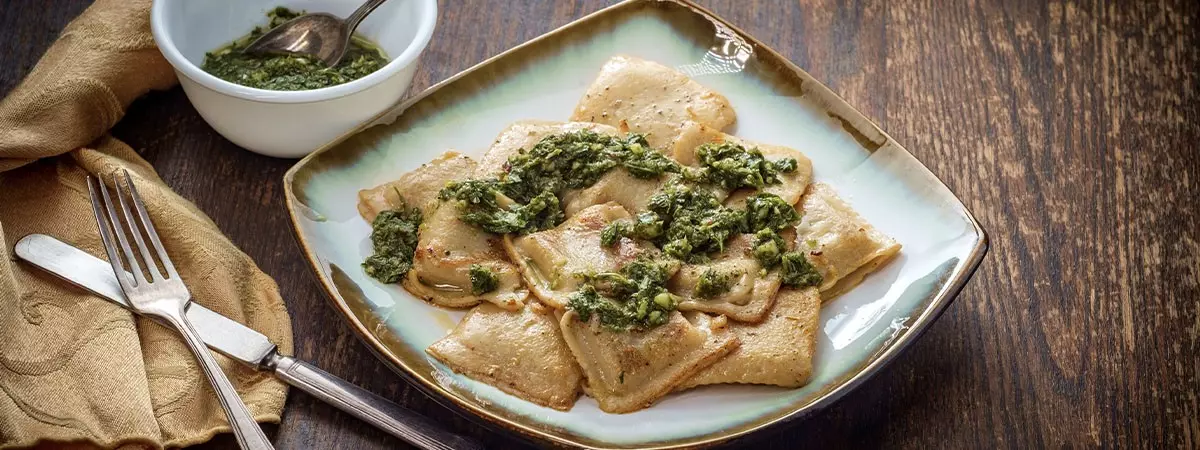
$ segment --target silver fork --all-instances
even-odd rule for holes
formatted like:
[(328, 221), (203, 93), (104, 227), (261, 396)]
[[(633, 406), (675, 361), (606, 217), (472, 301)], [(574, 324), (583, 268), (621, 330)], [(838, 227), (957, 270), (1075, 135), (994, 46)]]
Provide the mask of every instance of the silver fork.
[[(124, 170), (124, 180), (128, 190), (124, 194), (120, 177), (113, 174), (113, 187), (124, 216), (124, 225), (118, 217), (108, 191), (101, 181), (90, 176), (87, 180), (94, 213), (110, 264), (131, 307), (137, 312), (158, 318), (178, 331), (197, 358), (203, 371), (213, 386), (241, 448), (249, 450), (266, 450), (274, 448), (258, 425), (215, 359), (186, 317), (185, 309), (190, 300), (190, 293), (166, 253), (128, 172)], [(138, 260), (132, 250), (126, 235), (132, 236), (152, 279), (146, 279)], [(165, 277), (160, 272), (143, 237), (143, 232), (150, 241), (166, 273)], [(118, 249), (118, 244), (131, 269), (127, 272)], [(136, 219), (125, 198), (130, 198), (137, 213)]]

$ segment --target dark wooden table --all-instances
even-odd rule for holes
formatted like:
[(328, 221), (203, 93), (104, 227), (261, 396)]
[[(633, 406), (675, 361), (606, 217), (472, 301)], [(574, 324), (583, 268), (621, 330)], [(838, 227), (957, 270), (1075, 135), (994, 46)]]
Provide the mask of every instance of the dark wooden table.
[[(757, 448), (938, 447), (1200, 447), (1200, 142), (1200, 2), (1087, 2), (983, 0), (803, 2), (712, 0), (700, 2), (775, 48), (849, 100), (910, 149), (965, 201), (992, 236), (992, 249), (976, 276), (937, 324), (896, 363), (825, 412), (747, 443)], [(325, 300), (293, 240), (283, 206), (281, 177), (294, 161), (265, 158), (240, 149), (208, 128), (178, 88), (146, 96), (133, 105), (114, 132), (152, 162), (167, 183), (210, 215), (223, 231), (278, 281), (293, 317), (297, 356), (501, 449), (523, 446), (442, 409), (379, 363)], [(420, 64), (413, 88), (416, 92), (482, 60), (608, 4), (604, 1), (448, 1), (441, 2), (438, 28)], [(0, 5), (0, 94), (13, 88), (70, 19), (89, 4), (86, 0), (8, 0)], [(294, 390), (274, 439), (280, 448), (404, 448), (405, 444)], [(203, 448), (235, 448), (227, 435)]]

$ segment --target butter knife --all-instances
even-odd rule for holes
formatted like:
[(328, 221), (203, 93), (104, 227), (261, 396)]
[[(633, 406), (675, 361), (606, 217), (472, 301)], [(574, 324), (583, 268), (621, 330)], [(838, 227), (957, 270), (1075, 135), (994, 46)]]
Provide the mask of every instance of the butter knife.
[[(259, 370), (273, 372), (279, 379), (321, 400), (419, 448), (433, 450), (479, 449), (484, 448), (468, 438), (445, 431), (424, 417), (305, 362), (278, 353), (276, 347), (266, 336), (192, 301), (187, 307), (186, 315), (209, 348)], [(16, 242), (14, 253), (21, 259), (113, 303), (128, 309), (124, 295), (109, 263), (48, 235), (30, 234)]]

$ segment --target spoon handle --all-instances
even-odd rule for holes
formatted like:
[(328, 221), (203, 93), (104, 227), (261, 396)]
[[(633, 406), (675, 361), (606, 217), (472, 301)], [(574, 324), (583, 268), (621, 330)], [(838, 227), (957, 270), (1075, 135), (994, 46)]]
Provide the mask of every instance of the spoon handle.
[(348, 34), (352, 34), (363, 19), (386, 0), (368, 0), (347, 17), (345, 21)]

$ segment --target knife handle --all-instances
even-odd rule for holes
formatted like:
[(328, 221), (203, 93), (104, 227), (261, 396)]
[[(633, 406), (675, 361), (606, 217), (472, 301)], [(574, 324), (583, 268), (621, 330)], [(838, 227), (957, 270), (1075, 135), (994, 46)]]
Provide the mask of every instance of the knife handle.
[(266, 365), (272, 369), (280, 379), (337, 408), (371, 424), (419, 448), (427, 450), (482, 450), (483, 446), (465, 437), (453, 434), (432, 423), (422, 416), (305, 362), (286, 356), (274, 354)]

